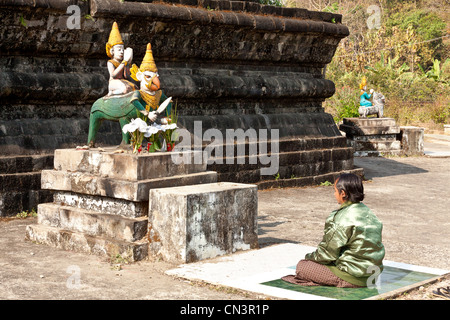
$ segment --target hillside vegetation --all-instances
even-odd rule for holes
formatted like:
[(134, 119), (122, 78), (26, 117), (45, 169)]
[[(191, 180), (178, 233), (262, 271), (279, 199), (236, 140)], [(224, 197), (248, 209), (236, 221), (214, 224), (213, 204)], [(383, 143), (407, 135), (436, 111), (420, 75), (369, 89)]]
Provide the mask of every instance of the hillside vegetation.
[(359, 94), (359, 85), (364, 75), (367, 80), (367, 87), (383, 93), (386, 97), (385, 116), (396, 118), (398, 125), (414, 125), (433, 130), (442, 130), (444, 124), (450, 124), (450, 44), (449, 27), (450, 2), (446, 0), (398, 1), (394, 0), (370, 1), (283, 0), (282, 5), (343, 14), (343, 24), (347, 25), (350, 31), (350, 36), (342, 40), (331, 63), (327, 66), (326, 77), (336, 83), (336, 94), (324, 103), (325, 110), (333, 115), (337, 123), (344, 117), (358, 116)]

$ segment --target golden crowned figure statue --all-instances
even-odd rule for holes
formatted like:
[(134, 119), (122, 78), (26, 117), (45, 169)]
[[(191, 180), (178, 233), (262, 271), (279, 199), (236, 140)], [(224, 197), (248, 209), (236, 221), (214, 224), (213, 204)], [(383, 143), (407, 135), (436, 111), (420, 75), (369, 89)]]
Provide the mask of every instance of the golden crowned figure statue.
[(360, 84), (360, 88), (361, 92), (360, 97), (360, 106), (367, 107), (368, 107), (372, 106), (372, 102), (368, 99), (371, 99), (373, 91), (373, 89), (370, 90), (370, 94), (369, 94), (366, 92), (367, 88), (367, 84), (366, 77), (364, 76), (361, 83)]
[(106, 53), (111, 59), (107, 62), (107, 67), (110, 75), (108, 89), (108, 95), (119, 95), (128, 93), (137, 89), (135, 85), (127, 79), (130, 75), (130, 66), (133, 56), (133, 50), (129, 48), (124, 49), (124, 43), (119, 31), (118, 24), (114, 22), (110, 33), (108, 41), (106, 44)]

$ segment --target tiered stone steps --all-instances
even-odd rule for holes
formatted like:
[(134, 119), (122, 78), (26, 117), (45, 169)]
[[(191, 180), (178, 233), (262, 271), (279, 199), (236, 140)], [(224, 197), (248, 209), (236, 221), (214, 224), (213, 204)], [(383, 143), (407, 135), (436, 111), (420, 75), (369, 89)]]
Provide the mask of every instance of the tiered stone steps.
[(82, 233), (93, 236), (107, 237), (132, 242), (137, 241), (143, 238), (147, 232), (147, 217), (131, 218), (121, 216), (107, 213), (99, 213), (95, 211), (71, 207), (72, 206), (64, 206), (54, 203), (39, 204), (38, 223), (47, 226), (69, 230)]
[(172, 162), (169, 153), (160, 153), (137, 155), (126, 153), (116, 153), (112, 150), (100, 151), (96, 149), (86, 150), (64, 149), (55, 151), (54, 170), (42, 170), (42, 189), (55, 191), (53, 202), (38, 204), (38, 224), (27, 226), (26, 237), (29, 240), (67, 250), (77, 251), (111, 257), (119, 255), (130, 262), (145, 259), (148, 254), (148, 205), (149, 189), (216, 182), (217, 178), (215, 172), (206, 172), (206, 165), (196, 164), (177, 165)]
[(345, 132), (348, 140), (348, 144), (355, 149), (354, 156), (369, 156), (392, 155), (396, 155), (400, 154), (402, 150), (401, 141), (399, 137), (401, 131), (394, 118), (344, 118), (342, 123), (339, 127), (341, 131)]
[(148, 256), (148, 244), (145, 239), (135, 242), (131, 242), (104, 237), (94, 236), (61, 228), (51, 227), (44, 225), (32, 225), (27, 227), (26, 238), (31, 241), (69, 251), (81, 252), (91, 254), (112, 258), (119, 256), (125, 260), (131, 262), (142, 260)]
[[(333, 182), (335, 177), (343, 172), (351, 172), (362, 175), (363, 169), (354, 167), (353, 158), (354, 149), (347, 145), (346, 138), (342, 136), (326, 137), (295, 138), (279, 139), (277, 150), (272, 150), (270, 141), (265, 144), (266, 148), (263, 154), (253, 153), (253, 158), (249, 156), (252, 147), (248, 142), (234, 145), (234, 157), (226, 157), (227, 145), (223, 146), (222, 153), (223, 157), (211, 157), (208, 170), (216, 171), (218, 175), (218, 181), (230, 181), (240, 183), (255, 183), (259, 189), (264, 189), (276, 187), (290, 187), (316, 185), (326, 181)], [(262, 174), (261, 168), (267, 168), (277, 163), (279, 167), (271, 174)], [(262, 163), (260, 156), (265, 157), (266, 164)], [(239, 150), (244, 154), (236, 156)]]

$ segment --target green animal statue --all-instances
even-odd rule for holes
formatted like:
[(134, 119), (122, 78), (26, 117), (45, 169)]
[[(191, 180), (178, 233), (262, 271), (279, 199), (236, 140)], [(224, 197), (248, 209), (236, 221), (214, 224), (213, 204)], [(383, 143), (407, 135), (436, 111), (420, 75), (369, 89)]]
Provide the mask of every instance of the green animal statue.
[[(139, 117), (138, 112), (148, 115), (148, 119), (153, 122), (156, 120), (159, 115), (155, 109), (151, 108), (150, 113), (146, 107), (148, 104), (144, 98), (148, 94), (139, 90), (137, 90), (126, 94), (107, 96), (100, 98), (92, 105), (90, 115), (88, 141), (87, 144), (90, 147), (95, 147), (96, 136), (101, 124), (105, 120), (119, 122), (122, 130), (124, 125), (128, 123), (133, 119)], [(122, 144), (130, 144), (130, 134), (122, 132)], [(161, 91), (154, 96), (159, 97), (158, 101), (158, 105), (168, 98)], [(171, 102), (166, 108), (165, 113), (170, 114), (171, 108)]]

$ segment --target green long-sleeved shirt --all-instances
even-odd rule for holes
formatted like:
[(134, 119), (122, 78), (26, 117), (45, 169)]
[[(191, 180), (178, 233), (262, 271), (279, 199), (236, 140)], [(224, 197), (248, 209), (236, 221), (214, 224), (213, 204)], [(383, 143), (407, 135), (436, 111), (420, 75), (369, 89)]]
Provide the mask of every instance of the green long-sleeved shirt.
[(366, 286), (368, 277), (372, 276), (374, 267), (383, 268), (382, 261), (385, 254), (385, 250), (382, 241), (382, 223), (369, 208), (362, 203), (351, 203), (349, 202), (342, 205), (340, 209), (333, 211), (327, 219), (326, 219), (323, 238), (315, 251), (306, 255), (305, 259), (317, 262), (328, 266), (335, 275), (353, 284), (361, 286)]

